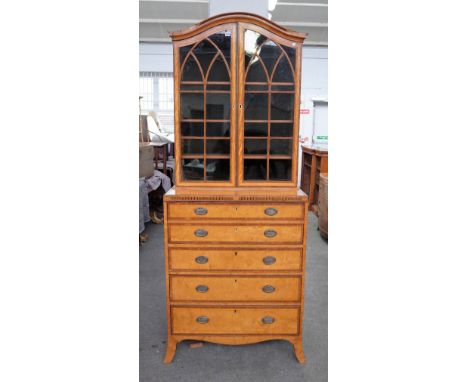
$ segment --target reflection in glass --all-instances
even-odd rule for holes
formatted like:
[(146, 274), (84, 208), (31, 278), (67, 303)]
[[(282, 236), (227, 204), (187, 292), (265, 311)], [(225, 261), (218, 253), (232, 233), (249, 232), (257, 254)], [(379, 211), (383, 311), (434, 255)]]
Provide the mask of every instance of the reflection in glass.
[(294, 94), (271, 93), (271, 120), (293, 120), (294, 110)]
[(182, 136), (203, 136), (203, 122), (182, 122), (181, 125), (181, 132)]
[(269, 165), (270, 172), (269, 175), (269, 179), (272, 181), (278, 180), (281, 181), (291, 180), (291, 172), (292, 164), (291, 160), (285, 160), (271, 159)]
[(206, 142), (206, 153), (207, 155), (214, 154), (229, 154), (230, 152), (230, 140), (224, 139), (208, 139)]
[(206, 119), (221, 119), (226, 120), (230, 119), (230, 93), (206, 93)]
[(278, 64), (273, 75), (273, 77), (272, 81), (275, 82), (294, 82), (294, 79), (292, 70), (290, 65), (286, 57), (283, 55)]
[(230, 84), (215, 84), (207, 83), (207, 90), (219, 90), (230, 91)]
[(244, 180), (266, 180), (267, 176), (266, 171), (266, 159), (244, 159)]
[(229, 137), (230, 135), (230, 123), (228, 122), (207, 122), (206, 127), (206, 134), (209, 138), (211, 136), (222, 137)]
[(207, 165), (206, 172), (207, 180), (220, 181), (229, 181), (230, 167), (230, 159), (207, 159)]
[(214, 81), (214, 82), (218, 81), (222, 81), (227, 82), (225, 81), (230, 81), (230, 79), (226, 64), (225, 63), (222, 58), (218, 55), (210, 70), (208, 77), (208, 81)]
[(264, 93), (245, 93), (244, 100), (244, 109), (245, 107), (244, 116), (245, 120), (268, 120), (268, 94)]
[(199, 67), (192, 55), (190, 55), (187, 60), (184, 67), (182, 72), (181, 81), (201, 81), (203, 80), (201, 72)]
[(274, 66), (282, 53), (281, 49), (271, 40), (267, 40), (263, 45), (260, 50), (259, 55), (263, 62), (267, 70), (269, 77), (271, 78), (273, 71)]
[(249, 155), (263, 155), (267, 153), (267, 140), (265, 139), (245, 139), (244, 142), (244, 154)]
[(204, 107), (203, 103), (204, 99), (204, 95), (201, 93), (180, 93), (180, 103), (181, 115), (182, 119), (203, 119), (204, 115)]
[(270, 128), (270, 136), (283, 137), (292, 137), (293, 135), (293, 124), (291, 123), (271, 123)]
[(270, 154), (273, 155), (291, 155), (292, 153), (292, 140), (290, 139), (270, 139)]
[(265, 136), (265, 138), (268, 134), (268, 124), (266, 123), (253, 123), (245, 122), (244, 125), (244, 136), (248, 137), (249, 136), (253, 137), (260, 136)]
[(216, 48), (207, 40), (203, 40), (196, 46), (192, 52), (200, 64), (205, 77), (206, 76), (209, 66), (211, 62), (214, 58), (217, 53)]
[(183, 154), (203, 154), (204, 150), (203, 140), (201, 139), (184, 139), (183, 142), (183, 151), (182, 149)]
[(195, 159), (182, 159), (182, 176), (183, 180), (203, 180), (204, 176), (204, 162), (203, 158), (199, 158)]

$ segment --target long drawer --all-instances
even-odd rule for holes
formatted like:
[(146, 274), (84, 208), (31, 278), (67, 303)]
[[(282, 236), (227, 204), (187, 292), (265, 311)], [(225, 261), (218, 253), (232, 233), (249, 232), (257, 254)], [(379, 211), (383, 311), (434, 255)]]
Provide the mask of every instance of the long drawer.
[(244, 243), (267, 244), (275, 244), (279, 243), (290, 244), (301, 244), (303, 237), (303, 224), (291, 225), (225, 225), (223, 224), (217, 225), (201, 222), (197, 224), (168, 224), (168, 235), (170, 243), (208, 243), (212, 242), (227, 243)]
[(169, 266), (171, 270), (192, 270), (196, 271), (205, 270), (263, 270), (267, 271), (290, 270), (300, 270), (302, 263), (302, 249), (264, 250), (230, 250), (208, 249), (197, 249), (169, 248)]
[(285, 277), (256, 277), (234, 276), (222, 277), (224, 276), (170, 276), (170, 293), (172, 301), (253, 301), (257, 302), (262, 301), (291, 302), (300, 301), (301, 295), (301, 278), (297, 276)]
[(172, 332), (175, 334), (278, 334), (291, 335), (298, 334), (299, 312), (299, 308), (198, 308), (172, 307)]
[(285, 204), (277, 203), (270, 204), (250, 203), (168, 203), (168, 219), (185, 219), (189, 218), (206, 219), (268, 219), (274, 220), (283, 219), (302, 219), (304, 216), (304, 203), (289, 203)]

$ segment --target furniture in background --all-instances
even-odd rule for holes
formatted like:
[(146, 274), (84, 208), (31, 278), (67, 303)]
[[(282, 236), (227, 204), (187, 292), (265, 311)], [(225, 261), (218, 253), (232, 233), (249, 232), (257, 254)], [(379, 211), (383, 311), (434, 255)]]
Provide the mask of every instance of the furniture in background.
[(154, 150), (149, 142), (139, 142), (139, 177), (149, 177), (154, 175)]
[(318, 211), (318, 220), (319, 230), (321, 234), (324, 238), (328, 238), (328, 173), (320, 173), (319, 188)]
[(175, 185), (164, 197), (166, 276), (166, 292), (168, 336), (165, 363), (172, 362), (178, 342), (189, 339), (236, 345), (279, 339), (292, 342), (298, 362), (305, 362), (302, 344), (303, 305), (307, 223), (307, 195), (297, 188), (297, 165), (302, 43), (306, 35), (290, 31), (262, 17), (245, 13), (229, 13), (210, 18), (186, 30), (172, 33), (174, 53), (176, 170)]
[(328, 150), (325, 148), (313, 148), (306, 145), (302, 145), (302, 166), (300, 187), (309, 197), (309, 208), (316, 216), (318, 212), (319, 188), (320, 173), (328, 173)]

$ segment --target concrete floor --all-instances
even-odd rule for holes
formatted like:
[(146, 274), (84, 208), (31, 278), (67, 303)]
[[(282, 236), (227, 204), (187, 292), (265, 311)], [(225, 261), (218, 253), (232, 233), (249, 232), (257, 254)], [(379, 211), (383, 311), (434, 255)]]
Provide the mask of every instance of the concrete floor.
[(167, 333), (165, 298), (165, 286), (163, 237), (163, 225), (147, 224), (149, 241), (140, 248), (140, 382), (190, 381), (195, 382), (266, 381), (270, 382), (281, 381), (309, 381), (320, 382), (327, 381), (328, 364), (327, 327), (328, 311), (327, 294), (327, 268), (328, 262), (327, 243), (318, 233), (316, 216), (309, 212), (305, 306), (303, 329), (303, 344), (307, 362), (304, 366), (296, 362), (291, 343), (284, 341), (272, 341), (249, 345), (231, 346), (204, 343), (203, 347), (190, 349), (189, 344), (194, 341), (185, 341), (179, 344), (172, 364), (164, 365), (162, 361), (165, 353), (165, 345)]

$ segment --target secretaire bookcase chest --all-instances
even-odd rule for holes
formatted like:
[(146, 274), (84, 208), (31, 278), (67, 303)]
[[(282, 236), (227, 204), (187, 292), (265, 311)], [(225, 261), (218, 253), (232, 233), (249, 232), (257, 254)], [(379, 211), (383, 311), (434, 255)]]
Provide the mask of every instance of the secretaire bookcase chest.
[(302, 331), (307, 222), (307, 196), (297, 186), (298, 124), (299, 120), (301, 51), (304, 35), (287, 30), (259, 16), (245, 13), (230, 13), (212, 17), (186, 30), (171, 34), (174, 48), (174, 77), (176, 184), (164, 197), (165, 219), (166, 288), (168, 328), (167, 350), (164, 363), (172, 362), (178, 342), (189, 339), (236, 345), (279, 339), (292, 342), (298, 362), (305, 362), (302, 346)]

